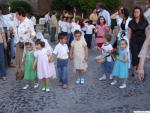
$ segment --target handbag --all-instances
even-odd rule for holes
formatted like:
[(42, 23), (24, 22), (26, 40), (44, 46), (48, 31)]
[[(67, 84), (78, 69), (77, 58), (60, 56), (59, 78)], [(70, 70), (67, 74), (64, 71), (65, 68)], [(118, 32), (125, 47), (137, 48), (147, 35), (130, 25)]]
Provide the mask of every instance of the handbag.
[(24, 76), (24, 75), (23, 71), (20, 71), (16, 73), (16, 80), (23, 80)]
[(23, 42), (19, 42), (19, 48), (24, 49), (24, 43)]

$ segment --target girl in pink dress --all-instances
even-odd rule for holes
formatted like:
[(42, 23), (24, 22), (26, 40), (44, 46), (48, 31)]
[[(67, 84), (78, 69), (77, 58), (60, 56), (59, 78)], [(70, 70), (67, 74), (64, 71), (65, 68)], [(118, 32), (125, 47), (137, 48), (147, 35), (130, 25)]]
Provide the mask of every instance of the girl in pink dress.
[(102, 16), (101, 15), (98, 19), (98, 21), (96, 27), (96, 34), (97, 32), (96, 38), (96, 42), (97, 46), (101, 48), (103, 44), (103, 38), (105, 38), (105, 35), (109, 32), (109, 28), (107, 24), (106, 26), (106, 21), (104, 17)]
[(51, 75), (51, 69), (49, 63), (50, 61), (51, 63), (51, 57), (52, 59), (50, 52), (45, 48), (43, 47), (45, 47), (45, 43), (39, 39), (37, 41), (36, 39), (35, 45), (37, 50), (35, 51), (34, 55), (36, 59), (35, 63), (34, 64), (34, 68), (35, 68), (37, 64), (37, 73), (38, 77), (42, 84), (42, 90), (48, 92), (50, 91), (48, 83), (49, 83), (49, 78), (53, 77)]

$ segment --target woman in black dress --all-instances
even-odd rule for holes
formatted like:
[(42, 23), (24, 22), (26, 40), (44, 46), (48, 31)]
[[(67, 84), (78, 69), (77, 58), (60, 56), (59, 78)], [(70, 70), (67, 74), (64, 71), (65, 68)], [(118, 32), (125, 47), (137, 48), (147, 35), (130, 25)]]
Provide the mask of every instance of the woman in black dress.
[(129, 23), (129, 28), (128, 35), (130, 42), (130, 48), (132, 56), (132, 63), (133, 69), (133, 73), (134, 75), (136, 71), (139, 63), (139, 57), (138, 59), (139, 52), (140, 52), (144, 42), (146, 38), (146, 33), (148, 29), (148, 25), (149, 25), (147, 20), (144, 17), (142, 9), (139, 7), (135, 7), (133, 11), (133, 18)]

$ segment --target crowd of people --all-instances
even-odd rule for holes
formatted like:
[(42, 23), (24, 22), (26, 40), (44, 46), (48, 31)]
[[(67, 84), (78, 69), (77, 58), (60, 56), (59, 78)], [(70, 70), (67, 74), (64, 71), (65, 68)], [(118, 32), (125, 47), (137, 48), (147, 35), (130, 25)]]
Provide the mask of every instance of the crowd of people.
[[(34, 85), (34, 88), (41, 86), (42, 90), (49, 92), (49, 79), (56, 79), (55, 59), (57, 60), (57, 64), (58, 78), (61, 84), (63, 89), (68, 89), (68, 62), (73, 59), (74, 69), (76, 73), (76, 77), (75, 84), (85, 84), (85, 73), (88, 68), (88, 58), (89, 54), (88, 50), (94, 47), (98, 55), (95, 59), (100, 65), (100, 72), (103, 76), (100, 76), (99, 80), (105, 80), (109, 77), (113, 81), (109, 84), (113, 85), (117, 84), (119, 78), (124, 82), (118, 87), (122, 89), (126, 88), (129, 76), (129, 69), (133, 70), (132, 71), (132, 76), (135, 76), (138, 80), (142, 81), (144, 78), (144, 67), (145, 59), (150, 56), (148, 50), (150, 43), (149, 32), (150, 34), (148, 21), (150, 14), (149, 7), (144, 16), (143, 10), (138, 6), (133, 9), (133, 13), (131, 17), (128, 8), (120, 7), (118, 11), (111, 15), (105, 8), (103, 4), (97, 4), (96, 7), (88, 18), (84, 19), (77, 19), (74, 17), (70, 17), (67, 11), (63, 11), (58, 20), (56, 11), (48, 12), (45, 16), (45, 28), (43, 32), (36, 32), (36, 18), (33, 16), (27, 17), (24, 9), (20, 7), (16, 9), (15, 13), (11, 13), (7, 15), (2, 15), (2, 10), (0, 9), (0, 53), (0, 76), (6, 81), (6, 66), (13, 67), (17, 68), (16, 75), (20, 75), (22, 71), (27, 84), (22, 89), (27, 89), (30, 85)], [(56, 34), (58, 34), (58, 43), (53, 50), (50, 44), (57, 41)], [(112, 19), (116, 20), (116, 26), (112, 30), (111, 23)], [(46, 31), (48, 31), (49, 37), (46, 39), (44, 35)], [(92, 41), (94, 37), (96, 45), (92, 46)], [(11, 65), (14, 58), (16, 62), (16, 65)]]

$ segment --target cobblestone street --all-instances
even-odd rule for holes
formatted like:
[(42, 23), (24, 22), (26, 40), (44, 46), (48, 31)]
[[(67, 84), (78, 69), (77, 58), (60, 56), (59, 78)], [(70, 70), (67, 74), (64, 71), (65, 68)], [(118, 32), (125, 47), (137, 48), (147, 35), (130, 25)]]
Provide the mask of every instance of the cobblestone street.
[(59, 85), (58, 80), (51, 80), (50, 85), (51, 91), (47, 93), (42, 92), (40, 88), (35, 90), (36, 89), (31, 88), (27, 90), (21, 90), (24, 85), (24, 81), (15, 81), (15, 69), (8, 69), (8, 80), (4, 81), (0, 80), (0, 113), (133, 113), (133, 111), (150, 111), (150, 87), (149, 89), (150, 83), (150, 79), (149, 75), (150, 71), (150, 67), (149, 66), (150, 60), (147, 60), (146, 67), (145, 66), (146, 72), (146, 79), (144, 83), (135, 82), (135, 78), (129, 77), (128, 87), (122, 90), (117, 87), (121, 84), (117, 84), (115, 87), (110, 85), (111, 80), (101, 81), (97, 80), (100, 76), (99, 65), (93, 60), (97, 55), (94, 49), (89, 51), (89, 67), (85, 77), (87, 82), (83, 85), (77, 85), (73, 82), (75, 82), (75, 74), (73, 70), (72, 62), (70, 60), (69, 67), (69, 90), (63, 90)]

